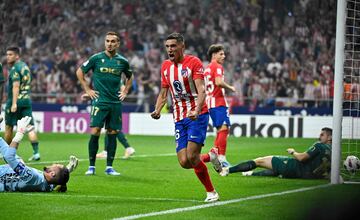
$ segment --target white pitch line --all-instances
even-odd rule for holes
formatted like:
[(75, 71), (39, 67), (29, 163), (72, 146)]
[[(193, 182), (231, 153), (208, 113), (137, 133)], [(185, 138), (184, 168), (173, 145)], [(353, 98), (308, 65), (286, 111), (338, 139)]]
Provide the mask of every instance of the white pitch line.
[(129, 200), (138, 200), (147, 201), (145, 200), (152, 201), (160, 201), (181, 202), (186, 202), (201, 203), (205, 203), (202, 201), (198, 200), (194, 200), (166, 198), (162, 198), (142, 197), (122, 197), (116, 196), (96, 195), (71, 195), (67, 194), (49, 193), (3, 193), (0, 195), (9, 195), (14, 196), (12, 195), (27, 196), (36, 196), (51, 197), (55, 197), (59, 198), (63, 197), (76, 198), (81, 198), (102, 199), (108, 199)]
[(326, 185), (321, 185), (310, 187), (301, 188), (297, 189), (274, 193), (265, 194), (253, 196), (242, 198), (223, 201), (201, 205), (191, 206), (189, 207), (179, 208), (155, 212), (140, 214), (116, 218), (113, 220), (128, 220), (141, 218), (155, 216), (184, 212), (202, 209), (216, 206), (220, 206), (244, 201), (260, 199), (270, 197), (284, 195), (294, 193), (302, 192), (316, 189), (323, 188), (331, 186), (330, 184), (324, 184)]
[[(141, 155), (135, 155), (130, 157), (135, 158), (141, 158), (158, 157), (163, 157), (172, 156), (176, 156), (176, 154), (174, 153), (168, 153), (166, 154), (159, 154)], [(44, 164), (61, 163), (66, 163), (70, 161), (68, 160), (58, 160), (54, 161), (45, 161), (31, 162), (25, 163), (28, 165)], [(79, 159), (79, 161), (88, 161), (88, 158), (84, 159)], [(107, 158), (97, 158), (97, 160), (104, 160)], [(115, 159), (122, 159), (122, 157), (115, 157)]]

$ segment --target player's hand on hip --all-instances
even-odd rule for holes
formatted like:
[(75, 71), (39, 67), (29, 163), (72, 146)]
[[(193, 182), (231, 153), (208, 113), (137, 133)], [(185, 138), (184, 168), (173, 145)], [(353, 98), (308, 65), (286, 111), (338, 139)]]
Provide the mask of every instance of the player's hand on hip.
[(14, 113), (15, 112), (17, 111), (17, 104), (15, 103), (14, 102), (11, 106), (11, 107), (10, 111)]
[(198, 118), (199, 114), (198, 112), (194, 111), (190, 111), (187, 116), (189, 118), (192, 120), (196, 120)]
[(161, 114), (156, 111), (153, 111), (151, 114), (151, 116), (152, 118), (157, 120), (158, 119), (161, 117)]
[(30, 123), (32, 119), (32, 117), (26, 116), (17, 121), (17, 132), (19, 132), (23, 134), (27, 132), (29, 132), (33, 130), (34, 128), (34, 126), (30, 124)]
[(81, 100), (83, 101), (87, 101), (91, 99), (89, 95), (86, 93), (85, 93), (81, 95)]
[(123, 91), (119, 92), (119, 95), (118, 96), (120, 101), (122, 101), (127, 97), (127, 93)]
[(97, 99), (99, 95), (97, 94), (100, 92), (93, 90), (89, 89), (91, 90), (86, 91), (87, 95), (91, 98), (90, 99), (94, 100), (92, 99)]

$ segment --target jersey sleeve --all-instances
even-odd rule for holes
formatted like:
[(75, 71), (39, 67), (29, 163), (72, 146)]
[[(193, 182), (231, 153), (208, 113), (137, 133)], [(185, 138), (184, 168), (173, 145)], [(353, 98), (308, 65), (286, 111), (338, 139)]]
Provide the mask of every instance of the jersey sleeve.
[(16, 158), (16, 149), (12, 147), (8, 147), (10, 146), (1, 138), (0, 139), (0, 151), (3, 155), (7, 163), (18, 175), (26, 177), (29, 177), (29, 168), (22, 162)]
[(20, 75), (18, 71), (17, 71), (15, 66), (13, 66), (10, 71), (9, 76), (13, 82), (18, 81), (20, 81)]
[(319, 154), (321, 151), (321, 147), (319, 143), (316, 143), (312, 145), (306, 152), (308, 155), (309, 153), (310, 158), (312, 158)]
[(127, 62), (126, 60), (125, 65), (124, 73), (127, 79), (131, 79), (129, 78), (131, 77), (133, 73), (128, 61)]
[(214, 75), (214, 78), (219, 77), (223, 77), (224, 74), (222, 73), (224, 72), (222, 67), (219, 65), (216, 66), (212, 68), (214, 69), (212, 71)]
[(165, 72), (166, 70), (165, 63), (163, 63), (160, 71), (161, 77), (161, 87), (164, 88), (168, 88), (170, 87), (167, 80), (165, 76), (166, 72)]
[(199, 58), (194, 58), (192, 66), (193, 79), (195, 80), (196, 79), (204, 79), (204, 70), (203, 65)]
[(89, 72), (90, 70), (94, 70), (95, 65), (96, 61), (96, 55), (91, 56), (86, 62), (84, 62), (81, 66), (81, 70), (85, 73)]

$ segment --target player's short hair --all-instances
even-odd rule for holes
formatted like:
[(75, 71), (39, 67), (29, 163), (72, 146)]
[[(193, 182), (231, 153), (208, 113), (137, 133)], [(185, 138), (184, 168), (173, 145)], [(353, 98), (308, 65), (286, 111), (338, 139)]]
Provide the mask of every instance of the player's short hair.
[(179, 34), (181, 33), (174, 32), (174, 33), (169, 34), (166, 39), (167, 40), (175, 39), (178, 43), (181, 42), (181, 43), (185, 43), (185, 41), (183, 35)]
[(212, 44), (209, 48), (207, 52), (208, 58), (210, 61), (211, 59), (213, 54), (218, 52), (222, 50), (224, 50), (224, 46), (220, 44)]
[(66, 166), (62, 165), (61, 164), (61, 168), (60, 165), (57, 173), (56, 171), (56, 175), (52, 178), (51, 182), (52, 184), (61, 185), (67, 185), (65, 184), (69, 181), (70, 175), (70, 173)]
[(332, 129), (328, 127), (325, 127), (321, 129), (321, 131), (325, 131), (327, 135), (332, 136)]
[(116, 36), (118, 41), (120, 41), (120, 35), (116, 32), (114, 31), (110, 31), (105, 34), (107, 35), (112, 35)]
[(7, 51), (11, 51), (17, 54), (18, 55), (20, 55), (20, 48), (16, 46), (13, 46), (9, 47), (5, 50)]

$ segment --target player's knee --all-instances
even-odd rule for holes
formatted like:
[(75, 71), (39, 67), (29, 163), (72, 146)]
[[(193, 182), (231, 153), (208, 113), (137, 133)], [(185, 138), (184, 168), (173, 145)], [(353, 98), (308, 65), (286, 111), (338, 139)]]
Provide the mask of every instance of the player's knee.
[(254, 159), (254, 163), (255, 162), (257, 166), (259, 166), (263, 165), (265, 161), (264, 157), (262, 157)]
[(187, 159), (185, 157), (184, 159), (180, 159), (179, 162), (180, 166), (185, 169), (188, 169), (192, 167), (189, 163)]

